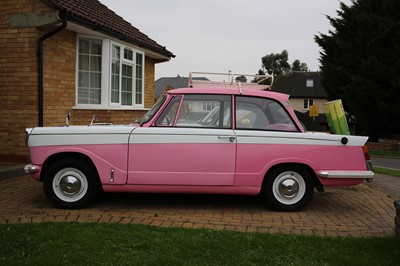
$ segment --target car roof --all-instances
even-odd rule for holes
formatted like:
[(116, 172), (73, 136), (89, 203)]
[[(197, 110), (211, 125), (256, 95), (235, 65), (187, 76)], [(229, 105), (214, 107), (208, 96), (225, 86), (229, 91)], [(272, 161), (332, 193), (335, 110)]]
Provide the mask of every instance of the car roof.
[(223, 88), (220, 87), (216, 88), (209, 87), (205, 88), (184, 88), (174, 89), (167, 92), (169, 94), (177, 95), (180, 94), (214, 94), (237, 95), (243, 95), (250, 96), (263, 97), (275, 99), (282, 102), (288, 102), (289, 95), (281, 93), (269, 91), (260, 90), (244, 88), (229, 87)]

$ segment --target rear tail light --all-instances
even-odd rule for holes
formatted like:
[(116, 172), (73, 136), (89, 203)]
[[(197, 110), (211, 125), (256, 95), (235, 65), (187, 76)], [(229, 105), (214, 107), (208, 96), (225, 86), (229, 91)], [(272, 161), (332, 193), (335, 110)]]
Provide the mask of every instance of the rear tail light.
[(365, 160), (370, 160), (370, 155), (369, 157), (368, 149), (366, 145), (365, 145), (361, 148), (363, 148), (363, 152), (364, 154)]
[(364, 156), (366, 163), (367, 169), (371, 171), (372, 171), (372, 164), (370, 156), (368, 152), (368, 149), (366, 145), (365, 144), (362, 148), (363, 150)]

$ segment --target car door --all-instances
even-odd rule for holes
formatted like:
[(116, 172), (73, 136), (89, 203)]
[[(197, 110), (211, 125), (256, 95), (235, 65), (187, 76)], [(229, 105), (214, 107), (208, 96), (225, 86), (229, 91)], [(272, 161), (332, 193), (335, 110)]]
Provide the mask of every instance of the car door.
[(236, 154), (236, 137), (231, 125), (231, 118), (232, 112), (230, 96), (222, 95), (186, 95), (173, 98), (152, 127), (136, 128), (131, 134), (129, 146), (128, 183), (138, 185), (224, 186), (231, 186), (234, 182), (234, 178)]

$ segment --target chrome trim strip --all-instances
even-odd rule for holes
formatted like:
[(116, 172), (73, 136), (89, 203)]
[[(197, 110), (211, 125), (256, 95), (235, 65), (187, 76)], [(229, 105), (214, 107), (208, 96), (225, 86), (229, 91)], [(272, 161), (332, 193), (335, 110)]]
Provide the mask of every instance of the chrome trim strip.
[(370, 171), (331, 171), (325, 170), (327, 171), (319, 171), (318, 174), (320, 177), (327, 178), (356, 178), (369, 179), (374, 177), (374, 172)]

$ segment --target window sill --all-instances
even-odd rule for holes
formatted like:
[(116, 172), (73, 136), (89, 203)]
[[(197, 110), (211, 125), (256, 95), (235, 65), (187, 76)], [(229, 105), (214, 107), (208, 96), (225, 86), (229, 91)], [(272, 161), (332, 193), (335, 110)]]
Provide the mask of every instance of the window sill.
[(94, 106), (72, 106), (73, 110), (95, 110), (114, 111), (147, 111), (151, 108), (137, 107), (138, 108), (132, 107), (112, 107)]

